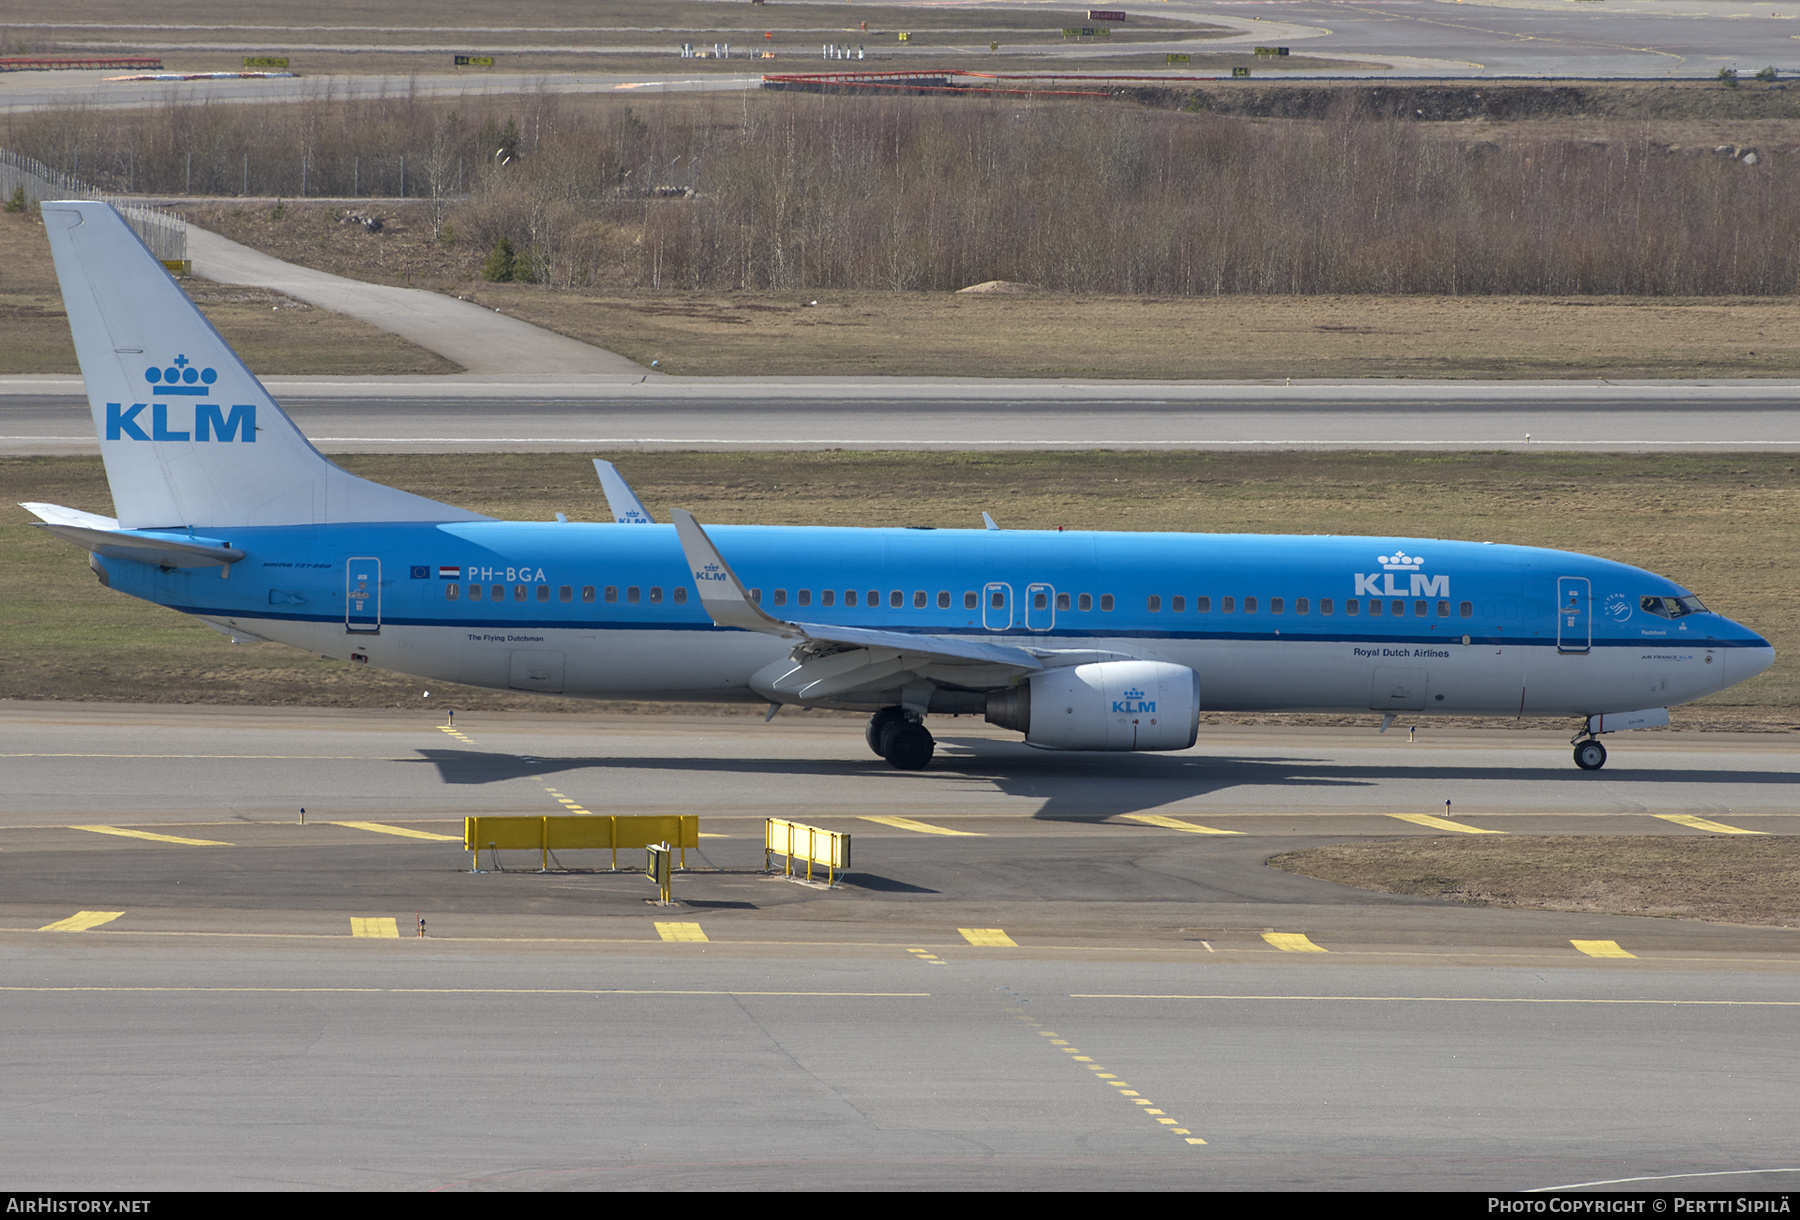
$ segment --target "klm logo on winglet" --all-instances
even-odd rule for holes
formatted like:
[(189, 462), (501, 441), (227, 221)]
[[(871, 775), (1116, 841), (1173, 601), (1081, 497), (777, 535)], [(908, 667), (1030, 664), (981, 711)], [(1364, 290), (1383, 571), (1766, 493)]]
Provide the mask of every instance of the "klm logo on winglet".
[[(254, 442), (257, 434), (255, 404), (234, 404), (227, 409), (216, 403), (195, 403), (191, 414), (180, 412), (185, 418), (170, 419), (170, 404), (161, 402), (126, 405), (109, 401), (107, 405), (106, 440)], [(218, 375), (214, 368), (196, 369), (185, 355), (178, 355), (168, 368), (149, 367), (144, 374), (152, 398), (174, 395), (196, 397), (211, 394)], [(148, 433), (142, 415), (147, 409), (150, 413)]]
[[(1423, 557), (1406, 555), (1403, 551), (1397, 551), (1392, 555), (1382, 555), (1377, 558), (1386, 571), (1372, 574), (1355, 573), (1355, 596), (1392, 597), (1450, 597), (1448, 575), (1428, 576), (1418, 571), (1424, 562)], [(1409, 573), (1407, 586), (1396, 585), (1395, 572)]]
[(1131, 714), (1144, 713), (1155, 713), (1157, 702), (1145, 699), (1146, 692), (1138, 689), (1129, 689), (1123, 692), (1123, 699), (1112, 702), (1112, 710), (1116, 713)]

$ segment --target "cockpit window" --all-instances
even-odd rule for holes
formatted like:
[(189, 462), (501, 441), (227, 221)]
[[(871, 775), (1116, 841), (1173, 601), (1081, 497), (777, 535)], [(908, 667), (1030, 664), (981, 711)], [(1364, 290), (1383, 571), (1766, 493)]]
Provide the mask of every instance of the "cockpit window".
[(1640, 606), (1645, 612), (1669, 619), (1677, 619), (1691, 614), (1705, 612), (1705, 607), (1697, 597), (1690, 596), (1680, 597), (1665, 597), (1647, 596), (1640, 599)]

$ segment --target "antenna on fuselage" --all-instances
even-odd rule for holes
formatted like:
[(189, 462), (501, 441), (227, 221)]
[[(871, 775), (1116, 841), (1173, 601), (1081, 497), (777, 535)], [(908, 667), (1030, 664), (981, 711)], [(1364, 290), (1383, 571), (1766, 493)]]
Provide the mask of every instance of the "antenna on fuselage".
[(990, 514), (984, 511), (982, 517), (986, 529), (996, 531), (1000, 529)]
[(614, 521), (620, 524), (655, 523), (653, 519), (612, 463), (594, 458), (593, 462)]

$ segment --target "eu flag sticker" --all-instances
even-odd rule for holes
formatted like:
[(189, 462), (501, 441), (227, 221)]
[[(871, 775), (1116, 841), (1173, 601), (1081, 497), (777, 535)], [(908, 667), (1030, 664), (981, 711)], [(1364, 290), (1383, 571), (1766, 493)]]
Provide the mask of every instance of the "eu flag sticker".
[(428, 565), (413, 565), (410, 569), (411, 579), (430, 579), (430, 569)]

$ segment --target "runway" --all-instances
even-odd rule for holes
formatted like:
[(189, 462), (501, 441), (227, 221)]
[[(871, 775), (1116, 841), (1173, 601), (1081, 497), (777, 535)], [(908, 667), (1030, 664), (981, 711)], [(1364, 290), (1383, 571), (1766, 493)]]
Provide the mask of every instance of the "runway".
[[(939, 723), (940, 759), (927, 773), (898, 773), (866, 752), (857, 720), (833, 717), (459, 715), (452, 733), (436, 713), (10, 704), (0, 708), (7, 782), (0, 794), (0, 989), (9, 1023), (7, 1114), (13, 1188), (692, 1189), (1528, 1189), (1646, 1178), (1663, 1187), (1789, 1189), (1800, 930), (1482, 908), (1351, 890), (1264, 867), (1271, 852), (1342, 839), (1467, 833), (1397, 817), (1450, 813), (1470, 831), (1694, 836), (1700, 824), (1793, 835), (1800, 753), (1787, 735), (1656, 734), (1619, 738), (1604, 773), (1576, 772), (1559, 733), (1204, 729), (1198, 749), (1173, 756), (1048, 755), (966, 720)], [(530, 852), (471, 862), (459, 839), (465, 813), (562, 813), (565, 799), (595, 813), (699, 812), (703, 837), (667, 908), (631, 873), (538, 871)], [(763, 875), (761, 820), (778, 812), (853, 835), (854, 867), (829, 891)]]
[[(1800, 450), (1800, 387), (1785, 381), (1606, 383), (1363, 383), (1276, 385), (876, 379), (460, 378), (271, 378), (264, 382), (317, 447), (326, 452), (569, 451), (631, 449), (1274, 449), (1455, 450), (1542, 447), (1602, 452)], [(0, 454), (84, 453), (99, 449), (78, 378), (18, 377), (0, 384)]]

